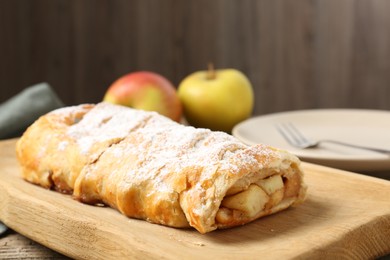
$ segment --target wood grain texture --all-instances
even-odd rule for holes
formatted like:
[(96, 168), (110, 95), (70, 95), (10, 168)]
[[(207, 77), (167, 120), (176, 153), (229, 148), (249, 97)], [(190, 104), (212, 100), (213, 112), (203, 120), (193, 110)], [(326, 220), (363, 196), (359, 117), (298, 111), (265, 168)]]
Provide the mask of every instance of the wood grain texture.
[(122, 258), (145, 259), (188, 259), (192, 258), (213, 259), (256, 259), (260, 257), (267, 259), (287, 259), (297, 257), (301, 259), (371, 259), (390, 253), (390, 201), (388, 195), (390, 185), (389, 181), (310, 164), (303, 164), (309, 189), (307, 200), (301, 205), (261, 219), (241, 227), (225, 230), (219, 230), (203, 235), (194, 230), (169, 228), (139, 220), (129, 219), (110, 208), (90, 206), (74, 201), (71, 197), (30, 184), (22, 180), (19, 175), (19, 170), (14, 153), (15, 140), (0, 141), (0, 220), (16, 231), (42, 244), (70, 257), (81, 259), (117, 259)]
[(40, 260), (47, 259), (66, 260), (70, 260), (70, 258), (66, 257), (25, 237), (13, 231), (9, 231), (6, 235), (0, 237), (0, 258), (3, 260), (19, 259)]
[(205, 0), (112, 0), (93, 1), (41, 0), (0, 1), (0, 103), (30, 85), (44, 81), (52, 85), (63, 101), (68, 105), (101, 100), (107, 87), (118, 77), (130, 71), (150, 70), (163, 74), (176, 85), (189, 73), (205, 68), (208, 62), (213, 61), (219, 68), (232, 67), (241, 70), (248, 75), (254, 86), (256, 98), (254, 115), (296, 109), (338, 107), (390, 109), (390, 15), (390, 2), (386, 0), (331, 0), (327, 1), (313, 0), (286, 1), (280, 0), (248, 0), (244, 1), (224, 0), (209, 1)]

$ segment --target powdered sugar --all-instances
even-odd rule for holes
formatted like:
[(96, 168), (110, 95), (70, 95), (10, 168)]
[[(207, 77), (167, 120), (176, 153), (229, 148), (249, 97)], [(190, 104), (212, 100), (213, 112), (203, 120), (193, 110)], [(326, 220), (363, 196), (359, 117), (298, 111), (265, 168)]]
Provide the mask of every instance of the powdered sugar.
[(136, 128), (146, 120), (150, 115), (148, 113), (105, 103), (99, 103), (82, 118), (80, 122), (69, 127), (67, 133), (70, 137), (74, 138), (79, 146), (81, 153), (85, 154), (89, 152), (91, 148), (94, 144), (100, 144), (105, 142), (114, 140), (118, 141), (126, 137), (132, 129)]
[[(208, 171), (212, 172), (219, 168), (228, 170), (233, 173), (239, 171), (239, 167), (235, 158), (238, 152), (249, 147), (230, 135), (222, 132), (213, 132), (207, 129), (196, 129), (192, 127), (180, 125), (166, 118), (156, 114), (152, 114), (145, 124), (131, 131), (125, 139), (120, 143), (114, 145), (106, 150), (102, 156), (103, 162), (106, 154), (109, 161), (111, 157), (121, 158), (121, 166), (126, 173), (127, 179), (149, 180), (153, 180), (158, 182), (160, 186), (163, 185), (167, 190), (168, 179), (175, 178), (171, 175), (179, 174), (186, 168), (192, 168), (203, 169), (204, 173), (199, 178), (210, 178)], [(248, 156), (245, 162), (255, 163), (256, 161), (252, 156)], [(173, 184), (170, 189), (175, 189)]]
[(81, 109), (87, 105), (78, 105), (76, 106), (71, 106), (59, 108), (50, 112), (49, 114), (54, 115), (64, 115), (68, 116), (70, 114), (80, 110)]
[(58, 145), (58, 150), (60, 151), (64, 151), (68, 145), (68, 141), (61, 141)]
[[(242, 152), (249, 147), (232, 136), (222, 132), (213, 132), (207, 129), (197, 129), (179, 124), (154, 112), (148, 112), (105, 103), (99, 103), (92, 109), (76, 124), (69, 127), (67, 133), (71, 138), (75, 139), (82, 153), (87, 154), (94, 145), (106, 144), (106, 147), (123, 141), (123, 145), (114, 145), (105, 152), (111, 153), (114, 157), (119, 158), (126, 156), (137, 158), (137, 164), (138, 169), (150, 174), (157, 169), (169, 168), (171, 172), (180, 172), (183, 168), (196, 166), (205, 168), (218, 166), (221, 170), (228, 170), (233, 174), (243, 167), (252, 167), (259, 162), (254, 158), (260, 154), (266, 159), (275, 153), (268, 148), (262, 147), (257, 149), (252, 147), (252, 153)], [(67, 143), (61, 142), (58, 149), (65, 149)], [(67, 109), (62, 109), (62, 114)]]

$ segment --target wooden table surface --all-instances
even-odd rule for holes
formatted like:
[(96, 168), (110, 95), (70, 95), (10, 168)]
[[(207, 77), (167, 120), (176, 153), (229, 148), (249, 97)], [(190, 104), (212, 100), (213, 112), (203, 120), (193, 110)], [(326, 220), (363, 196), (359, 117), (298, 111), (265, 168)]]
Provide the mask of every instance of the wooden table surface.
[[(0, 259), (69, 259), (69, 258), (54, 251), (33, 241), (14, 231), (9, 229), (6, 233), (0, 236)], [(390, 172), (382, 172), (380, 173), (373, 173), (372, 175), (376, 177), (380, 177), (389, 180), (390, 178)], [(308, 171), (312, 171), (314, 166), (316, 170), (316, 166), (308, 165), (307, 166)], [(0, 153), (4, 161), (4, 155), (8, 156), (0, 148)], [(329, 171), (325, 168), (317, 168), (321, 171)], [(351, 177), (349, 174), (345, 175), (347, 179)], [(338, 174), (342, 174), (345, 172), (335, 172)], [(6, 145), (10, 145), (9, 141), (7, 141)], [(389, 255), (385, 258), (388, 259)]]
[[(32, 260), (39, 259), (51, 259), (66, 260), (71, 258), (67, 257), (37, 243), (33, 241), (14, 231), (9, 229), (6, 233), (0, 236), (0, 259), (4, 260), (9, 259), (28, 259)], [(378, 259), (385, 260), (390, 260), (390, 255), (386, 255)]]
[(71, 259), (58, 253), (31, 240), (16, 232), (10, 229), (6, 233), (0, 236), (0, 259)]

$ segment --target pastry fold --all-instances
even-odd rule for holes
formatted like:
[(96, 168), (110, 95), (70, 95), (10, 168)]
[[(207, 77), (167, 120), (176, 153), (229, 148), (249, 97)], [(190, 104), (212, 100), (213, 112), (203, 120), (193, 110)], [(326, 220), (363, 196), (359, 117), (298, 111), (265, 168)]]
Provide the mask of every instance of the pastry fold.
[(204, 233), (220, 228), (226, 228), (242, 225), (300, 203), (304, 200), (306, 191), (299, 159), (288, 152), (264, 145), (247, 146), (232, 136), (222, 132), (218, 132), (181, 125), (153, 112), (147, 112), (100, 102), (98, 105), (89, 104), (63, 108), (44, 115), (29, 127), (17, 143), (17, 157), (21, 165), (23, 178), (28, 181), (45, 187), (72, 194), (74, 198), (84, 203), (109, 205), (129, 217), (143, 219), (150, 222), (175, 227), (195, 227), (199, 232)]

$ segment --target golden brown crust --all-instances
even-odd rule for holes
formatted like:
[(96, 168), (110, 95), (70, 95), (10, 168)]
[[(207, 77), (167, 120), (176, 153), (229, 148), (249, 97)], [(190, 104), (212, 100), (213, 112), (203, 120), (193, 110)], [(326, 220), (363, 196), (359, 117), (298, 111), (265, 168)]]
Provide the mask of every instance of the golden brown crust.
[(36, 122), (27, 129), (23, 136), (17, 143), (17, 158), (21, 163), (23, 177), (27, 180), (33, 183), (38, 184), (46, 188), (53, 188), (61, 192), (70, 193), (73, 191), (73, 186), (75, 179), (83, 166), (83, 162), (84, 158), (77, 155), (78, 149), (73, 139), (66, 134), (67, 129), (82, 119), (84, 115), (94, 107), (94, 105), (79, 105), (81, 106), (62, 108), (39, 118)]
[(263, 145), (247, 146), (228, 134), (190, 127), (185, 127), (155, 113), (134, 110), (104, 103), (95, 105), (84, 105), (59, 110), (42, 117), (29, 128), (17, 144), (18, 158), (22, 166), (23, 178), (47, 188), (53, 188), (64, 192), (73, 193), (74, 198), (85, 203), (96, 204), (103, 203), (117, 209), (127, 216), (175, 227), (193, 227), (203, 234), (216, 229), (242, 225), (263, 216), (271, 214), (303, 201), (306, 191), (298, 159), (287, 152)]

